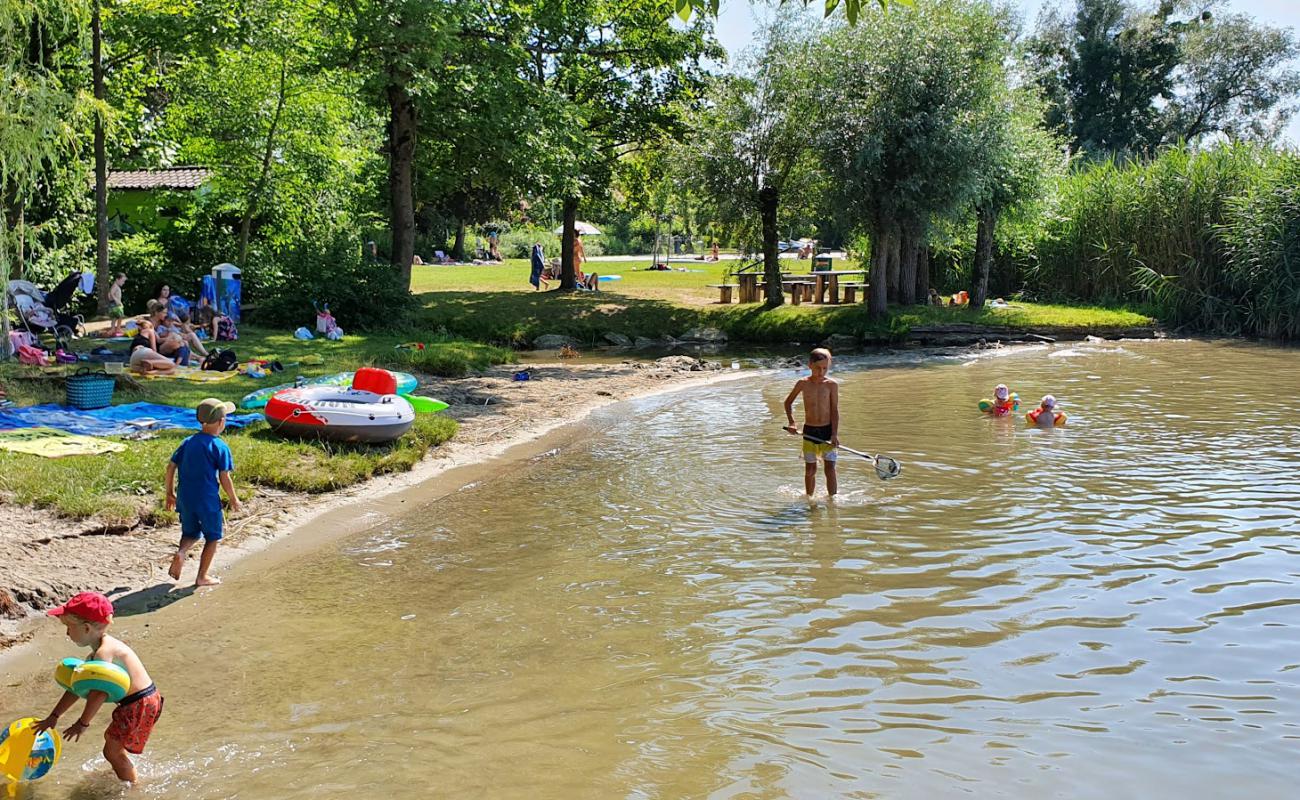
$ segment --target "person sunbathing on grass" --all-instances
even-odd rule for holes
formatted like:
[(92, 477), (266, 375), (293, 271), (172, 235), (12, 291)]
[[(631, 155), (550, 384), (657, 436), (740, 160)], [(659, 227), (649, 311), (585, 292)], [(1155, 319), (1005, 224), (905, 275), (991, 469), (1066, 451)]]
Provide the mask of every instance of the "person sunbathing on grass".
[(157, 374), (169, 374), (175, 371), (177, 365), (173, 360), (156, 351), (156, 336), (151, 322), (147, 320), (140, 323), (140, 330), (132, 340), (129, 351), (129, 365), (132, 370), (142, 375)]

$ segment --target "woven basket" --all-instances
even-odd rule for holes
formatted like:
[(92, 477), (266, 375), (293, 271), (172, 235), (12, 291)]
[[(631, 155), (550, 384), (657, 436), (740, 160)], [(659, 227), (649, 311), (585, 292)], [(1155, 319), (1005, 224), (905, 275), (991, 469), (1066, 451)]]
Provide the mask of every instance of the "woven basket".
[(103, 408), (111, 405), (115, 384), (114, 377), (101, 373), (93, 373), (83, 368), (78, 373), (68, 377), (66, 383), (66, 399), (69, 406), (83, 410)]

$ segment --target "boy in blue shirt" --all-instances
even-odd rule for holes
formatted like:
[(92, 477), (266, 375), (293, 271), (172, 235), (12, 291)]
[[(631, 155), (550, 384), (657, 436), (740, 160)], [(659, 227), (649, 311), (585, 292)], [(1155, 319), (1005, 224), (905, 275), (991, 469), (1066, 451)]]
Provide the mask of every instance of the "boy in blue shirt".
[[(165, 481), (167, 510), (178, 510), (181, 524), (181, 540), (168, 573), (175, 580), (179, 580), (188, 552), (200, 538), (205, 539), (195, 586), (213, 586), (221, 582), (218, 577), (210, 576), (208, 572), (223, 534), (223, 520), (219, 489), (224, 489), (233, 513), (242, 510), (230, 476), (233, 465), (230, 449), (219, 437), (225, 428), (227, 414), (233, 412), (235, 405), (209, 397), (199, 403), (195, 414), (203, 430), (184, 440), (171, 457), (166, 469)], [(179, 472), (179, 496), (175, 490), (175, 480)]]

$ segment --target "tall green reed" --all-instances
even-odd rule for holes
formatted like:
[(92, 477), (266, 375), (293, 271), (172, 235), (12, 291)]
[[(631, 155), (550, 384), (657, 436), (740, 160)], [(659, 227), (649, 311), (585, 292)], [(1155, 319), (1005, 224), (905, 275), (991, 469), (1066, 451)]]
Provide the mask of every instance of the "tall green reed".
[(1300, 333), (1296, 326), (1300, 281), (1297, 266), (1300, 231), (1300, 156), (1262, 146), (1237, 143), (1196, 151), (1183, 147), (1169, 148), (1153, 160), (1126, 162), (1104, 161), (1072, 173), (1057, 186), (1050, 211), (1042, 219), (1034, 263), (1024, 276), (1027, 291), (1041, 298), (1149, 304), (1165, 321), (1197, 330), (1291, 338)]

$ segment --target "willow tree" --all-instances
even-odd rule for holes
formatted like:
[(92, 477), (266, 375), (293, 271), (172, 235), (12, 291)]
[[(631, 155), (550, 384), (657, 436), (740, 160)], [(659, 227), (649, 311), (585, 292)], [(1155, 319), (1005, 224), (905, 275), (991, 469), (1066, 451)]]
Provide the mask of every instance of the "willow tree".
[(724, 77), (714, 82), (704, 111), (698, 115), (689, 150), (690, 169), (715, 199), (719, 213), (741, 219), (757, 216), (760, 222), (767, 305), (774, 306), (783, 303), (778, 248), (778, 221), (785, 204), (798, 205), (817, 183), (818, 172), (809, 129), (817, 122), (821, 99), (809, 77), (810, 45), (803, 43), (788, 16), (764, 31), (760, 48), (743, 62), (740, 74)]
[[(82, 90), (62, 72), (79, 67), (90, 16), (89, 4), (83, 0), (0, 0), (0, 200), (3, 206), (0, 216), (0, 342), (8, 343), (9, 321), (7, 293), (11, 264), (23, 258), (17, 234), (24, 207), (41, 188), (51, 165), (74, 154), (80, 144), (79, 132), (90, 105)], [(7, 353), (7, 347), (0, 347), (0, 353)]]
[(822, 42), (818, 52), (818, 80), (826, 100), (817, 135), (818, 147), (840, 204), (869, 233), (871, 244), (869, 311), (874, 318), (884, 314), (889, 302), (915, 303), (918, 294), (917, 261), (928, 220), (966, 206), (979, 190), (989, 146), (983, 121), (1003, 93), (1007, 78), (1004, 64), (1009, 54), (1010, 17), (977, 0), (938, 0), (873, 13), (863, 24), (836, 32)]
[(985, 137), (987, 157), (982, 162), (982, 175), (973, 203), (977, 223), (975, 253), (969, 302), (972, 309), (981, 309), (987, 297), (997, 224), (1004, 213), (1029, 206), (1042, 197), (1052, 176), (1063, 174), (1067, 163), (1064, 142), (1045, 130), (1043, 122), (1046, 106), (1034, 88), (1027, 86), (1014, 90), (1007, 90), (1001, 102), (993, 104), (985, 118)]

